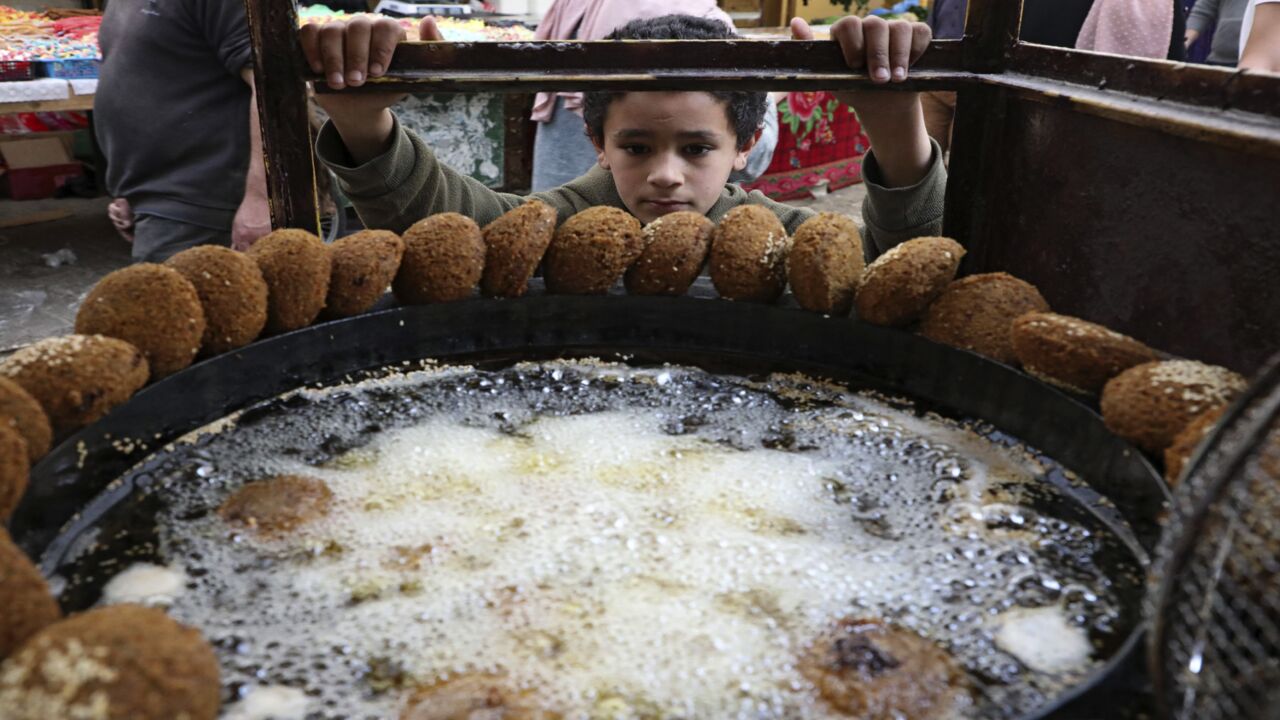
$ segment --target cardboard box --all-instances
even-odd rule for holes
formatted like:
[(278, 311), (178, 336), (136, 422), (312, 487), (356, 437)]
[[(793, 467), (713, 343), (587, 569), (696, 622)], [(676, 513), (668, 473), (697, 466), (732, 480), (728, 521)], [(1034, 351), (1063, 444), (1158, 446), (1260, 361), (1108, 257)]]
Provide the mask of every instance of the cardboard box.
[(10, 170), (65, 164), (73, 161), (61, 139), (54, 137), (46, 138), (28, 139), (0, 142), (0, 155)]
[(0, 155), (8, 169), (2, 178), (7, 181), (9, 196), (16, 200), (44, 199), (51, 196), (67, 181), (82, 174), (81, 164), (73, 160), (61, 138), (45, 138), (0, 142)]

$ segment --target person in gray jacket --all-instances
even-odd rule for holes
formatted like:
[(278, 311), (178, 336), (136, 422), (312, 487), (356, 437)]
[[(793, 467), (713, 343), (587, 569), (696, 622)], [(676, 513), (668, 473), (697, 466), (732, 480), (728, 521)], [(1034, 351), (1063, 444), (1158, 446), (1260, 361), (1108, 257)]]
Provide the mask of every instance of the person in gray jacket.
[(1211, 64), (1235, 67), (1239, 51), (1241, 26), (1248, 0), (1197, 0), (1188, 17), (1185, 41), (1187, 48), (1214, 26), (1211, 51), (1205, 61)]

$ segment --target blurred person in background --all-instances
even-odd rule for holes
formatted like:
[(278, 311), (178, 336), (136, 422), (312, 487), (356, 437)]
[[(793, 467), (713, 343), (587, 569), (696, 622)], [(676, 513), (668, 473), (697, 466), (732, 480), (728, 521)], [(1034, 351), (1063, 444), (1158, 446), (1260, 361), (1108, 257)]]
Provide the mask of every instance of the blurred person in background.
[(1250, 0), (1197, 0), (1187, 19), (1187, 28), (1183, 45), (1188, 48), (1204, 35), (1212, 31), (1213, 35), (1210, 52), (1205, 61), (1210, 64), (1234, 67), (1237, 62), (1241, 45), (1241, 28), (1245, 11)]
[[(588, 137), (582, 114), (582, 94), (565, 92), (537, 93), (531, 118), (537, 122), (533, 157), (532, 192), (539, 192), (559, 187), (585, 174), (598, 160), (598, 153)], [(616, 28), (633, 20), (654, 18), (676, 13), (717, 20), (734, 29), (733, 20), (712, 0), (556, 0), (536, 27), (536, 40), (601, 40)], [(748, 158), (746, 169), (732, 173), (728, 181), (735, 183), (749, 182), (759, 177), (769, 167), (778, 139), (778, 122), (776, 104), (771, 96), (759, 137)]]
[(1247, 69), (1280, 73), (1280, 0), (1250, 0), (1242, 21), (1239, 67)]
[(1182, 2), (1176, 0), (1095, 0), (1081, 27), (1075, 43), (1077, 49), (1121, 55), (1158, 59), (1181, 60), (1185, 58), (1186, 19)]
[(205, 243), (245, 248), (271, 229), (253, 84), (251, 46), (243, 2), (220, 0), (110, 0), (98, 34), (103, 57), (94, 107), (95, 135), (107, 161), (106, 188), (114, 199), (107, 213), (114, 226), (131, 242), (134, 261), (160, 262), (182, 250)]

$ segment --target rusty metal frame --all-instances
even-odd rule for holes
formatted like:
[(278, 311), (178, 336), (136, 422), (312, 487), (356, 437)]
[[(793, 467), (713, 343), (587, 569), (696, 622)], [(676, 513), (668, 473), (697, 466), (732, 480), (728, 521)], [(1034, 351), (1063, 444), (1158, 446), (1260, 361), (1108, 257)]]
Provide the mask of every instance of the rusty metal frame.
[[(988, 253), (989, 233), (1002, 231), (994, 213), (1011, 211), (998, 200), (1007, 183), (998, 176), (1006, 157), (1032, 151), (1006, 141), (1010, 130), (1023, 129), (1035, 113), (1091, 119), (1123, 135), (1125, 127), (1140, 129), (1137, 140), (1158, 148), (1206, 148), (1225, 167), (1239, 158), (1280, 176), (1280, 78), (1254, 73), (1019, 44), (1021, 0), (970, 0), (964, 39), (936, 41), (911, 73), (911, 80), (889, 90), (956, 90), (958, 95), (946, 212), (946, 230), (970, 247), (970, 270), (991, 270), (998, 254)], [(347, 92), (400, 91), (529, 93), (537, 90), (862, 89), (873, 87), (867, 76), (849, 71), (832, 42), (754, 41), (704, 41), (477, 43), (405, 43), (398, 49), (387, 78)], [(301, 58), (292, 3), (282, 0), (245, 0), (252, 38), (274, 226), (315, 227), (318, 223), (304, 81), (315, 80)], [(1248, 346), (1217, 351), (1223, 340), (1203, 340), (1204, 352), (1194, 353), (1196, 342), (1181, 342), (1181, 328), (1149, 330), (1143, 339), (1168, 350), (1216, 360), (1246, 371), (1259, 365), (1280, 334), (1280, 291), (1240, 268), (1251, 292), (1263, 294), (1235, 311)], [(1136, 320), (1109, 316), (1104, 298), (1090, 306), (1066, 304), (1083, 315), (1134, 333)], [(1248, 231), (1280, 237), (1280, 217), (1274, 215), (1248, 225)], [(1152, 315), (1143, 321), (1163, 326), (1168, 318)], [(1049, 258), (1040, 269), (1042, 282), (1051, 262)], [(1053, 292), (1067, 298), (1065, 283)]]

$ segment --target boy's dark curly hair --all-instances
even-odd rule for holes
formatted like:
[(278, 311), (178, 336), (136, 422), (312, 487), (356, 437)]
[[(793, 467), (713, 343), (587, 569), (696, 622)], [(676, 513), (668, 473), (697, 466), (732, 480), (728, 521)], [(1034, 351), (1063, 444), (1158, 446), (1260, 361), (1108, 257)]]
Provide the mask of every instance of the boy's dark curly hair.
[[(721, 21), (686, 15), (673, 14), (649, 19), (634, 20), (614, 30), (606, 39), (660, 40), (665, 39), (690, 40), (734, 39), (739, 37)], [(724, 103), (730, 124), (734, 128), (738, 149), (745, 147), (762, 123), (767, 104), (765, 92), (721, 92), (711, 91), (711, 95)], [(608, 106), (616, 99), (622, 96), (624, 92), (597, 91), (584, 93), (583, 111), (588, 133), (597, 143), (604, 145), (604, 121)]]

